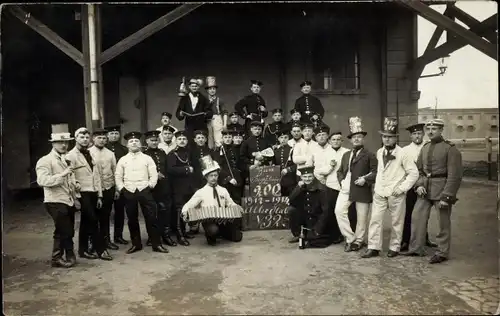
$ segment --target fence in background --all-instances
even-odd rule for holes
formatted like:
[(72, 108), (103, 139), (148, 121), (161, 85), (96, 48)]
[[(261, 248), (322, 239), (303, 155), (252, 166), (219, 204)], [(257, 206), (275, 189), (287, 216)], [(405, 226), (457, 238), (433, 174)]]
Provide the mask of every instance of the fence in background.
[(498, 175), (495, 177), (494, 173), (497, 173), (498, 168), (495, 168), (498, 162), (493, 160), (493, 149), (496, 144), (496, 151), (498, 151), (499, 138), (486, 137), (484, 138), (479, 138), (457, 139), (449, 139), (449, 141), (453, 142), (457, 147), (463, 150), (467, 150), (469, 148), (473, 148), (485, 154), (484, 157), (486, 161), (487, 165), (488, 180), (494, 180), (494, 178), (498, 179)]

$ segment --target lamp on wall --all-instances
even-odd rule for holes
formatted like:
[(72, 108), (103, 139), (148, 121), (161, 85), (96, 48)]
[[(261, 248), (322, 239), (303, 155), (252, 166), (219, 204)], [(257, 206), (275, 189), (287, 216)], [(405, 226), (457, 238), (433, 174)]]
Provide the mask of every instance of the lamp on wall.
[(438, 66), (439, 72), (440, 73), (438, 73), (427, 75), (420, 76), (419, 78), (427, 78), (431, 77), (442, 76), (445, 74), (448, 67), (448, 60), (450, 56), (448, 55), (443, 57), (442, 57), (439, 63), (439, 68)]

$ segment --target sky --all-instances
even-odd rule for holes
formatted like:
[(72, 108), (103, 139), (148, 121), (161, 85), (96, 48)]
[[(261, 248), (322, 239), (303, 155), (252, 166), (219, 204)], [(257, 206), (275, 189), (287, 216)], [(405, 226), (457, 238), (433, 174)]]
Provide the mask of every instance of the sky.
[[(418, 84), (421, 95), (419, 102), (419, 108), (432, 106), (433, 108), (437, 98), (438, 108), (498, 108), (498, 62), (469, 45), (468, 45), (450, 54), (447, 63), (448, 67), (444, 76), (425, 78), (420, 79)], [(498, 11), (497, 3), (493, 1), (473, 0), (459, 0), (455, 5), (481, 22)], [(435, 25), (419, 16), (418, 21), (418, 46), (419, 56), (422, 55), (434, 31)], [(438, 73), (440, 60), (426, 65), (422, 75)], [(430, 7), (442, 13), (445, 9), (446, 5), (434, 5)], [(445, 42), (445, 31), (438, 44), (439, 45)], [(457, 22), (468, 29), (465, 24)]]

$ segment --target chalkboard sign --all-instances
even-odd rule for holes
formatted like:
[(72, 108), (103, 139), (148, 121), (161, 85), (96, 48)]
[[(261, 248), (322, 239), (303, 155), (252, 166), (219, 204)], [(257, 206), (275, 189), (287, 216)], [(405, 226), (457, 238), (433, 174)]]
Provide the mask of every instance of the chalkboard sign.
[(289, 218), (287, 210), (288, 204), (288, 197), (278, 197), (247, 197), (243, 198), (243, 207), (244, 211), (243, 216), (243, 230), (264, 230), (289, 229)]
[(250, 184), (249, 182), (250, 194), (253, 197), (280, 197), (281, 195), (280, 181), (281, 177), (280, 170), (280, 166), (263, 166), (250, 169), (249, 174)]

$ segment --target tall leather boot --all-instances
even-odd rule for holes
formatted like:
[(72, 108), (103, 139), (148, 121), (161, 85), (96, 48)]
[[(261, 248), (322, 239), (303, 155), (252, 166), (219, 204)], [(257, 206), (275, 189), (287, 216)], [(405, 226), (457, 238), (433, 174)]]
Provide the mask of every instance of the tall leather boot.
[(163, 243), (164, 243), (168, 246), (177, 246), (177, 243), (173, 240), (171, 239), (170, 234), (170, 229), (167, 227), (164, 231), (163, 236), (162, 234), (162, 239)]
[(109, 235), (105, 237), (105, 244), (107, 249), (116, 250), (120, 249), (119, 248), (119, 246), (112, 242)]
[(61, 246), (60, 239), (56, 238), (54, 238), (53, 248), (52, 253), (51, 266), (54, 267), (69, 268), (72, 266), (71, 263), (63, 259), (63, 252), (61, 248)]

